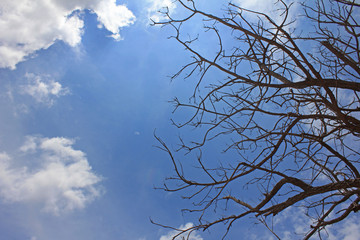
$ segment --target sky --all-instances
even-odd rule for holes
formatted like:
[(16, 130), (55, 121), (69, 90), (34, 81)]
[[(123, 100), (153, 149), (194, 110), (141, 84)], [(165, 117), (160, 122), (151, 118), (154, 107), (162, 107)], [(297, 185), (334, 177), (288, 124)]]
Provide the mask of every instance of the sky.
[[(165, 178), (171, 175), (171, 164), (166, 154), (155, 147), (154, 131), (175, 146), (179, 131), (170, 123), (173, 107), (167, 102), (176, 96), (188, 96), (194, 86), (183, 80), (170, 81), (169, 77), (188, 61), (190, 55), (168, 37), (172, 34), (171, 29), (150, 26), (149, 19), (162, 20), (157, 10), (167, 6), (172, 13), (181, 14), (181, 10), (170, 0), (16, 0), (1, 0), (0, 5), (0, 232), (1, 239), (18, 240), (58, 240), (62, 239), (77, 240), (105, 239), (112, 240), (167, 240), (172, 238), (174, 231), (151, 224), (150, 219), (160, 223), (181, 228), (192, 226), (195, 219), (181, 213), (180, 209), (189, 206), (179, 195), (153, 189), (162, 185)], [(251, 239), (271, 239), (263, 226), (254, 225), (254, 218), (239, 223), (229, 237), (242, 236)], [(360, 230), (353, 220), (341, 232), (331, 233), (333, 238), (348, 236), (350, 232), (358, 236)], [(211, 232), (195, 232), (189, 240), (219, 239), (216, 228)], [(263, 0), (241, 2), (247, 7), (267, 6)], [(216, 9), (219, 5), (218, 1), (207, 1), (207, 7)], [(288, 221), (287, 216), (295, 216), (291, 209), (283, 217), (283, 221)], [(283, 236), (288, 235), (288, 230), (283, 229)], [(298, 222), (298, 228), (304, 227)]]

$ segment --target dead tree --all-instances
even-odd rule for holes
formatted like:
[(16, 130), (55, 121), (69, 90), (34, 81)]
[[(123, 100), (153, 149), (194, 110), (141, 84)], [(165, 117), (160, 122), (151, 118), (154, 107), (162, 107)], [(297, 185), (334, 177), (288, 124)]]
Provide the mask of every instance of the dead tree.
[[(305, 240), (318, 233), (321, 238), (322, 231), (328, 226), (343, 220), (360, 209), (360, 175), (359, 170), (360, 104), (360, 3), (356, 0), (328, 0), (306, 1), (301, 4), (302, 13), (296, 15), (290, 14), (293, 4), (283, 0), (278, 1), (273, 14), (253, 11), (230, 2), (220, 13), (213, 14), (199, 9), (194, 0), (177, 0), (178, 7), (182, 9), (182, 17), (176, 18), (164, 10), (168, 20), (153, 24), (172, 27), (176, 32), (172, 37), (192, 55), (191, 61), (180, 69), (172, 78), (182, 77), (197, 81), (189, 102), (174, 98), (175, 110), (192, 109), (193, 113), (184, 123), (173, 122), (180, 129), (191, 127), (202, 138), (180, 139), (180, 149), (170, 149), (164, 141), (156, 136), (162, 149), (168, 153), (173, 164), (175, 175), (166, 180), (164, 190), (182, 192), (184, 198), (194, 201), (194, 208), (188, 210), (199, 214), (199, 223), (190, 229), (182, 230), (182, 233), (197, 230), (204, 230), (221, 223), (226, 225), (225, 237), (235, 221), (251, 215), (265, 222), (290, 207), (302, 207), (306, 209), (305, 215), (311, 218), (313, 223), (304, 235)], [(211, 142), (224, 143), (224, 156), (214, 167), (214, 160), (202, 157)], [(194, 160), (199, 168), (188, 170), (189, 164), (182, 162), (182, 150), (187, 154), (196, 153)], [(248, 202), (246, 196), (242, 195), (244, 186), (257, 192), (257, 201)], [(191, 36), (192, 27), (200, 22), (204, 25), (203, 31)], [(219, 208), (223, 209), (219, 215), (207, 218), (208, 212)]]

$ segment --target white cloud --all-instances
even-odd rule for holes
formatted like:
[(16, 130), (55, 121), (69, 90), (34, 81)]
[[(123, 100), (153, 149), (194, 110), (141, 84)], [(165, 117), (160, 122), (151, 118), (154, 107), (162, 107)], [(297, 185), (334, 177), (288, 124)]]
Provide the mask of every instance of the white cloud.
[(94, 8), (94, 12), (97, 14), (99, 22), (108, 30), (112, 33), (112, 37), (117, 40), (122, 39), (119, 33), (119, 29), (123, 27), (128, 26), (134, 23), (135, 17), (131, 11), (127, 9), (127, 7), (123, 5), (116, 5), (116, 0), (104, 0), (99, 2), (99, 4)]
[(82, 151), (73, 149), (74, 140), (59, 137), (53, 138), (45, 138), (30, 136), (26, 140), (24, 145), (18, 149), (22, 152), (16, 159), (4, 152), (0, 154), (0, 197), (7, 202), (15, 202), (40, 204), (45, 211), (58, 215), (64, 212), (83, 208), (95, 198), (101, 195), (101, 191), (96, 184), (100, 182), (101, 178), (93, 173), (85, 155)]
[(168, 10), (170, 14), (174, 13), (175, 9), (176, 9), (176, 5), (174, 1), (175, 0), (148, 0), (148, 5), (149, 5), (147, 9), (148, 15), (148, 17), (152, 20), (156, 22), (166, 19), (166, 17), (160, 12), (164, 12), (164, 10)]
[[(176, 236), (175, 240), (187, 239), (188, 240), (203, 240), (203, 238), (199, 235), (198, 235), (196, 231), (183, 233), (182, 235), (177, 236), (180, 232), (181, 231), (174, 230), (172, 231), (171, 231), (166, 235), (161, 236), (160, 239), (161, 240), (171, 240)], [(193, 223), (187, 223), (185, 226), (183, 225), (180, 226), (179, 230), (183, 230), (191, 228), (194, 226)], [(188, 235), (190, 233), (189, 237)]]
[(54, 98), (62, 96), (68, 94), (69, 90), (67, 88), (63, 88), (61, 84), (52, 79), (47, 76), (41, 76), (29, 73), (24, 76), (27, 80), (27, 84), (20, 87), (22, 94), (27, 94), (34, 98), (38, 103), (42, 103), (49, 106), (53, 105), (54, 101)]
[(0, 3), (0, 32), (4, 34), (0, 34), (0, 67), (14, 69), (17, 63), (24, 60), (28, 56), (40, 49), (45, 49), (52, 45), (56, 40), (61, 40), (73, 47), (80, 43), (83, 30), (84, 23), (80, 17), (80, 12), (87, 9), (97, 14), (99, 23), (110, 31), (115, 39), (120, 39), (119, 31), (121, 27), (129, 26), (135, 21), (135, 17), (129, 9), (123, 5), (116, 5), (116, 0), (23, 0), (2, 0)]

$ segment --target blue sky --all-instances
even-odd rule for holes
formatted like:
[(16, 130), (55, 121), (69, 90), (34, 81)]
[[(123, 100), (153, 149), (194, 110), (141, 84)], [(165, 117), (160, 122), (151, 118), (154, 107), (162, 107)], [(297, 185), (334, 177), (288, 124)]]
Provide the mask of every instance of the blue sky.
[[(155, 10), (167, 5), (176, 15), (182, 12), (169, 0), (136, 0), (130, 1), (98, 0), (21, 0), (17, 1), (1, 0), (0, 7), (0, 126), (0, 239), (58, 240), (63, 239), (77, 240), (104, 239), (166, 240), (171, 238), (173, 232), (151, 224), (149, 219), (174, 226), (188, 225), (197, 220), (181, 213), (180, 209), (189, 206), (178, 194), (171, 194), (152, 188), (162, 185), (164, 178), (171, 175), (171, 166), (166, 154), (155, 148), (154, 130), (174, 146), (180, 131), (170, 124), (172, 106), (167, 102), (175, 96), (184, 97), (190, 94), (193, 88), (192, 83), (181, 79), (171, 82), (168, 76), (176, 72), (188, 59), (189, 55), (174, 41), (168, 40), (172, 29), (149, 27), (149, 17), (160, 19)], [(255, 225), (251, 219), (240, 222), (230, 236), (238, 236), (269, 239), (264, 227)], [(192, 240), (218, 239), (216, 228), (210, 233), (194, 233)], [(208, 8), (218, 9), (219, 1), (198, 1)], [(260, 1), (242, 1), (245, 6), (266, 6)], [(290, 209), (283, 219), (292, 214)]]
[[(186, 62), (186, 54), (172, 42), (166, 39), (170, 32), (149, 26), (149, 17), (162, 3), (147, 1), (116, 2), (110, 1), (23, 1), (15, 4), (11, 1), (3, 1), (0, 5), (2, 19), (1, 32), (10, 34), (2, 34), (0, 81), (2, 86), (0, 96), (2, 114), (0, 118), (1, 137), (0, 192), (1, 196), (0, 221), (1, 239), (159, 239), (169, 233), (150, 223), (149, 217), (178, 226), (188, 223), (182, 216), (176, 203), (178, 198), (152, 188), (160, 185), (172, 168), (165, 154), (152, 146), (156, 144), (153, 134), (155, 129), (164, 136), (175, 137), (176, 130), (171, 127), (169, 120), (172, 109), (168, 102), (174, 95), (182, 92), (177, 83), (170, 83), (168, 76), (176, 70), (182, 62)], [(107, 6), (118, 11), (109, 12)], [(48, 12), (47, 16), (38, 17), (44, 12)], [(69, 24), (66, 19), (73, 19)]]

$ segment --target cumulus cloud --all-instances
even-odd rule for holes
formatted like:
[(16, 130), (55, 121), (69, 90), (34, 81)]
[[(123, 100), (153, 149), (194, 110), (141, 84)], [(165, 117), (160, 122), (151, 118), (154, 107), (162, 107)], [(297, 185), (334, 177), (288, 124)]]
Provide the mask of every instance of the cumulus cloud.
[(100, 25), (104, 27), (112, 33), (111, 36), (118, 40), (120, 37), (120, 28), (131, 25), (135, 20), (135, 16), (125, 5), (117, 5), (115, 0), (19, 0), (15, 1), (11, 0), (2, 0), (0, 3), (0, 32), (5, 33), (0, 35), (0, 67), (14, 69), (17, 63), (24, 60), (28, 56), (40, 49), (45, 49), (52, 45), (56, 40), (61, 40), (71, 46), (77, 46), (81, 41), (83, 30), (84, 23), (79, 14), (86, 9), (96, 14)]
[(53, 138), (45, 138), (32, 136), (28, 136), (24, 144), (19, 148), (19, 152), (16, 159), (6, 152), (0, 153), (0, 197), (6, 202), (15, 202), (40, 204), (45, 211), (57, 215), (61, 213), (83, 208), (102, 193), (97, 185), (102, 179), (93, 173), (84, 152), (73, 148), (74, 140), (66, 138), (57, 137)]
[(99, 2), (99, 4), (94, 8), (94, 12), (97, 14), (99, 22), (103, 26), (112, 33), (112, 37), (117, 40), (122, 39), (119, 33), (119, 29), (123, 27), (128, 26), (134, 23), (135, 17), (131, 11), (127, 9), (127, 7), (123, 5), (116, 5), (116, 0), (104, 0)]
[(176, 8), (176, 5), (174, 1), (172, 0), (148, 0), (148, 9), (147, 7), (148, 17), (153, 21), (158, 22), (165, 19), (166, 17), (160, 12), (169, 11), (170, 14), (174, 12)]
[(193, 223), (188, 223), (185, 225), (181, 225), (179, 229), (180, 231), (175, 230), (171, 231), (166, 235), (161, 236), (160, 239), (161, 240), (171, 240), (176, 236), (175, 240), (187, 239), (190, 240), (203, 240), (203, 238), (199, 235), (198, 235), (196, 231), (191, 232), (189, 236), (188, 237), (189, 232), (178, 235), (182, 229), (183, 230), (188, 229), (193, 227), (194, 226)]
[(57, 82), (48, 76), (44, 76), (36, 75), (28, 72), (25, 76), (27, 83), (24, 85), (20, 86), (20, 93), (29, 95), (34, 98), (36, 102), (44, 104), (50, 106), (54, 104), (54, 99), (65, 95), (69, 93), (68, 89), (63, 87), (59, 82)]

